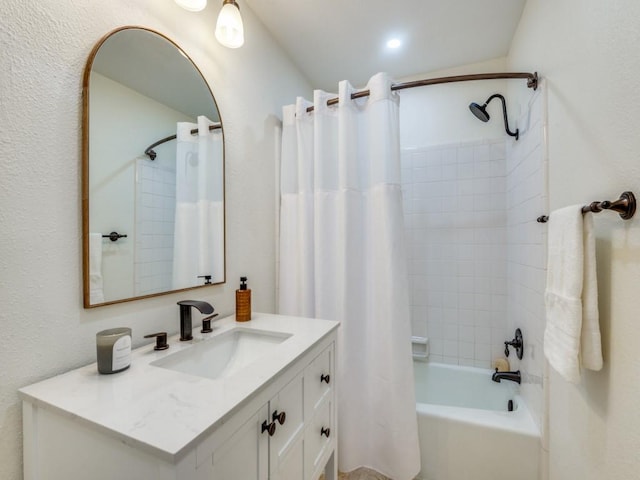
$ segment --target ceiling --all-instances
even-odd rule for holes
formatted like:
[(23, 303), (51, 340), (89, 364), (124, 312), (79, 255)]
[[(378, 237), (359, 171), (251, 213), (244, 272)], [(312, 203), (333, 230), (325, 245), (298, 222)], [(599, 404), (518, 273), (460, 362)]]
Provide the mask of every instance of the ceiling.
[(109, 36), (99, 48), (92, 65), (92, 70), (105, 76), (169, 107), (193, 118), (203, 114), (213, 121), (219, 121), (219, 116), (209, 88), (201, 74), (188, 57), (172, 43), (156, 33), (138, 28), (126, 28)]
[[(339, 80), (347, 79), (356, 87), (364, 86), (369, 78), (377, 72), (385, 71), (397, 78), (479, 62), (507, 55), (526, 0), (402, 0), (394, 2), (387, 0), (244, 0), (315, 87), (335, 92)], [(402, 46), (394, 50), (388, 48), (385, 43), (391, 38), (397, 38), (403, 42)]]

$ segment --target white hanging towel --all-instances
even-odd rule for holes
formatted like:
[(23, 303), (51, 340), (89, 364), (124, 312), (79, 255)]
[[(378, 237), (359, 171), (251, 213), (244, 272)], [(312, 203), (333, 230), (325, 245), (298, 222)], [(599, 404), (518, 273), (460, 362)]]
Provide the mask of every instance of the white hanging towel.
[(583, 215), (580, 204), (553, 211), (549, 218), (548, 244), (547, 282), (545, 294), (546, 314), (546, 327), (544, 335), (544, 352), (551, 366), (569, 382), (576, 383), (580, 382), (580, 366), (592, 370), (600, 370), (603, 364), (599, 323), (595, 253), (592, 212)]
[(104, 303), (103, 281), (102, 270), (102, 233), (90, 233), (89, 238), (89, 272), (90, 294), (90, 303), (92, 304)]

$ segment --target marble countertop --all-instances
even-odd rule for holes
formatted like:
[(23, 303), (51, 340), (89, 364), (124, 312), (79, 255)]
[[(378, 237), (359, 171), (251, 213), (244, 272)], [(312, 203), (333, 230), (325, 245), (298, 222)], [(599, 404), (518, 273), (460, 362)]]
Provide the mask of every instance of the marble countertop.
[[(20, 389), (21, 398), (38, 406), (72, 418), (170, 462), (175, 462), (202, 437), (209, 434), (229, 416), (236, 407), (262, 388), (275, 376), (299, 358), (313, 345), (337, 328), (338, 322), (323, 320), (258, 313), (253, 312), (251, 321), (239, 323), (232, 316), (213, 322), (213, 333), (201, 334), (198, 327), (193, 329), (194, 341), (180, 342), (178, 334), (169, 338), (170, 349), (163, 351), (154, 351), (154, 343), (133, 350), (130, 369), (111, 375), (99, 375), (95, 363)], [(150, 365), (154, 361), (208, 340), (237, 326), (247, 329), (280, 332), (292, 335), (271, 352), (228, 378), (208, 379)]]

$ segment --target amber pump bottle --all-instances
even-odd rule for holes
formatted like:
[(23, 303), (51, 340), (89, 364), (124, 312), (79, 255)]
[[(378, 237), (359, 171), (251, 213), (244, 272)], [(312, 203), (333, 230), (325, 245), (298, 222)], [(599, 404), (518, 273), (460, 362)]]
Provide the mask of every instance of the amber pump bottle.
[(251, 290), (247, 288), (246, 281), (247, 283), (247, 277), (240, 277), (241, 282), (240, 287), (236, 292), (236, 322), (243, 322), (251, 320)]

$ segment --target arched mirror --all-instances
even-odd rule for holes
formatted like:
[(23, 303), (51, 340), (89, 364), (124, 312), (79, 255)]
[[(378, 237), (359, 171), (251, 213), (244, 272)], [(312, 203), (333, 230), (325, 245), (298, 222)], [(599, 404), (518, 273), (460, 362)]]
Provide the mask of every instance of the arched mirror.
[(83, 150), (82, 154), (83, 266), (84, 306), (88, 308), (225, 282), (224, 143), (222, 123), (215, 99), (199, 69), (180, 47), (162, 34), (140, 27), (124, 27), (111, 32), (100, 40), (91, 52), (85, 69), (83, 88)]

